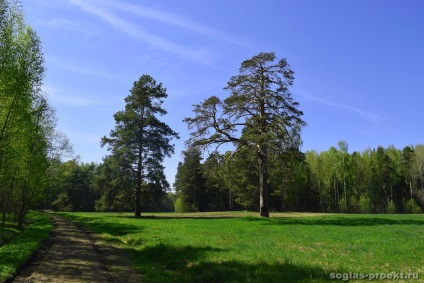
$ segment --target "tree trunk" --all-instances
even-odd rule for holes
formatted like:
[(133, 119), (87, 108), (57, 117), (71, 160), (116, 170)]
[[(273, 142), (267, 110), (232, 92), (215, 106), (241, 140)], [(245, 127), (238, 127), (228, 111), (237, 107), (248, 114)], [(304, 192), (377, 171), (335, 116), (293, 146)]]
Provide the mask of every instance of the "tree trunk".
[(231, 191), (230, 189), (228, 190), (229, 194), (229, 210), (233, 210), (233, 200)]
[(260, 216), (265, 217), (269, 217), (268, 193), (268, 173), (267, 168), (266, 155), (264, 152), (260, 152), (259, 155), (259, 173), (260, 205)]
[(138, 181), (137, 184), (135, 195), (135, 217), (141, 217), (141, 185), (138, 184)]
[(137, 179), (135, 195), (135, 217), (141, 217), (141, 195), (143, 171), (142, 168), (142, 151), (143, 150), (139, 149), (138, 158)]
[(336, 183), (336, 173), (334, 176), (333, 182), (334, 194), (334, 198), (335, 212), (339, 211), (338, 210), (338, 195)]

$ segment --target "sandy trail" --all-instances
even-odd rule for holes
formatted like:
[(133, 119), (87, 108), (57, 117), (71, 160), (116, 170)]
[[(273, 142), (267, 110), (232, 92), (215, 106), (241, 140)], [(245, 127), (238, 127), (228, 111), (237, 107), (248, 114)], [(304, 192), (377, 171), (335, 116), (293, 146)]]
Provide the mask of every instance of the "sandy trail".
[(46, 246), (41, 249), (36, 259), (26, 268), (20, 272), (13, 282), (91, 282), (95, 283), (98, 282), (141, 282), (141, 278), (133, 269), (130, 262), (123, 252), (117, 248), (99, 240), (97, 236), (86, 231), (78, 227), (71, 222), (61, 217), (54, 215), (50, 215), (54, 225), (53, 233)]

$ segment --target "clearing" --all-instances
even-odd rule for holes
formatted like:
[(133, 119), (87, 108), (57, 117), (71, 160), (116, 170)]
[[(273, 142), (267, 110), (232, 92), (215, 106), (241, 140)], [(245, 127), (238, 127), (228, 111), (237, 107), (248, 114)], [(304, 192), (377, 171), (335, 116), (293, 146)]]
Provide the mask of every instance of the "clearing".
[[(344, 274), (351, 273), (373, 274), (380, 273), (391, 274), (403, 272), (405, 274), (414, 273), (424, 277), (424, 215), (370, 215), (281, 213), (272, 215), (267, 219), (257, 217), (257, 213), (241, 212), (220, 212), (218, 213), (146, 213), (140, 218), (134, 218), (131, 213), (60, 213), (65, 217), (82, 224), (88, 229), (95, 232), (105, 241), (124, 251), (131, 256), (144, 282), (335, 282), (331, 279), (331, 274), (337, 273)], [(384, 282), (421, 282), (413, 277), (412, 280), (387, 280)]]

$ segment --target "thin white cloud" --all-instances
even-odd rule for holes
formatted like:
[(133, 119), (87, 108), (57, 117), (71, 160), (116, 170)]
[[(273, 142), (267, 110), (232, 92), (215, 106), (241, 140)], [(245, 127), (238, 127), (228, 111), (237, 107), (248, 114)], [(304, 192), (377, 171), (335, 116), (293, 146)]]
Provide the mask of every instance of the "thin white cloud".
[(68, 105), (80, 107), (97, 106), (103, 106), (110, 105), (112, 104), (102, 101), (95, 100), (88, 98), (79, 97), (73, 96), (67, 96), (54, 94), (50, 96), (53, 101), (55, 101)]
[(77, 96), (73, 95), (67, 95), (59, 94), (59, 90), (57, 88), (50, 86), (45, 86), (42, 86), (42, 90), (46, 95), (47, 93), (48, 97), (51, 101), (69, 106), (83, 107), (94, 106), (102, 106), (111, 105), (111, 103), (90, 98)]
[(77, 23), (76, 22), (69, 19), (63, 18), (51, 18), (53, 19), (43, 20), (39, 20), (37, 24), (41, 27), (53, 30), (64, 30), (78, 32), (89, 34), (91, 34), (90, 30)]
[(53, 64), (58, 67), (65, 70), (82, 74), (100, 77), (111, 80), (118, 81), (122, 81), (124, 80), (120, 77), (115, 75), (112, 75), (108, 73), (103, 71), (85, 67), (86, 66), (81, 66), (71, 63), (65, 61), (60, 59), (55, 58), (48, 56), (50, 57), (46, 57), (47, 64), (48, 63), (49, 63)]
[(232, 35), (213, 29), (187, 19), (178, 15), (171, 13), (158, 11), (144, 6), (128, 4), (121, 1), (103, 0), (90, 0), (96, 3), (96, 5), (104, 5), (111, 8), (129, 13), (148, 19), (164, 23), (188, 30), (199, 34), (219, 40), (241, 45), (246, 45)]
[(312, 101), (313, 101), (326, 105), (343, 109), (350, 111), (365, 119), (371, 123), (375, 125), (380, 125), (382, 121), (382, 117), (378, 114), (363, 110), (356, 107), (351, 106), (343, 104), (331, 102), (326, 100), (302, 93), (301, 95), (306, 98)]
[(193, 50), (186, 48), (155, 35), (117, 16), (112, 12), (101, 7), (92, 4), (88, 1), (78, 0), (70, 0), (71, 3), (77, 6), (85, 11), (101, 18), (119, 30), (133, 37), (146, 42), (165, 51), (176, 54), (184, 58), (198, 62), (206, 65), (210, 65), (210, 53), (208, 49), (197, 49)]

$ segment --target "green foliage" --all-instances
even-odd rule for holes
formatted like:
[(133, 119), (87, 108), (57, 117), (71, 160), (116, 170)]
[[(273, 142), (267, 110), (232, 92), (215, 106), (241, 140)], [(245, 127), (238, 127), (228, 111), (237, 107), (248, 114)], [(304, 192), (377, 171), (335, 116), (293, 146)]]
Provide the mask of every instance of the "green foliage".
[(0, 281), (3, 282), (7, 279), (10, 279), (17, 269), (23, 265), (48, 237), (52, 230), (52, 225), (50, 219), (44, 214), (37, 212), (30, 212), (27, 218), (24, 226), (20, 233), (11, 238), (6, 244), (0, 245)]
[(184, 152), (184, 161), (178, 165), (177, 172), (175, 179), (174, 187), (179, 199), (184, 201), (184, 205), (180, 208), (183, 209), (190, 206), (191, 210), (182, 210), (179, 212), (190, 211), (207, 211), (207, 201), (205, 191), (206, 189), (205, 184), (205, 180), (203, 176), (201, 164), (200, 162), (202, 158), (199, 149), (195, 148), (191, 148)]
[(109, 198), (111, 197), (107, 195), (106, 194), (102, 195), (100, 199), (96, 201), (95, 206), (95, 210), (98, 211), (103, 212), (114, 211), (116, 212), (129, 211), (133, 210), (133, 205), (128, 198), (128, 195), (127, 195), (122, 192), (117, 193), (119, 194), (115, 194), (113, 198)]
[(359, 208), (359, 212), (365, 214), (371, 213), (372, 211), (372, 205), (371, 198), (366, 194), (361, 194), (359, 200), (358, 206)]
[(218, 153), (214, 153), (209, 156), (202, 165), (202, 173), (205, 180), (205, 194), (207, 197), (207, 211), (221, 211), (232, 210), (234, 207), (234, 203), (233, 196), (232, 192), (233, 186), (231, 186), (231, 174), (226, 169), (225, 163), (224, 156)]
[(139, 217), (141, 214), (143, 192), (145, 192), (144, 196), (149, 202), (153, 201), (159, 203), (169, 186), (164, 174), (164, 167), (162, 163), (165, 157), (170, 157), (174, 152), (174, 145), (169, 144), (173, 138), (179, 138), (177, 133), (172, 130), (169, 126), (159, 120), (158, 116), (162, 116), (168, 113), (161, 106), (164, 99), (168, 96), (161, 83), (157, 84), (153, 78), (147, 75), (142, 75), (134, 84), (129, 94), (125, 99), (125, 110), (115, 113), (114, 118), (116, 122), (115, 129), (110, 132), (110, 137), (103, 137), (101, 143), (102, 146), (108, 145), (108, 148), (112, 153), (113, 158), (117, 160), (117, 165), (121, 167), (119, 171), (126, 171), (131, 177), (126, 180), (130, 181), (130, 188), (134, 188), (135, 194), (134, 199), (135, 215)]
[(354, 213), (358, 213), (359, 211), (359, 200), (357, 196), (353, 195), (350, 198), (350, 208), (349, 212)]
[(6, 214), (14, 214), (18, 220), (20, 226), (22, 226), (26, 214), (29, 208), (38, 206), (43, 203), (44, 195), (44, 190), (48, 185), (47, 171), (51, 163), (60, 158), (62, 154), (70, 150), (69, 143), (63, 135), (55, 131), (56, 121), (54, 110), (50, 106), (41, 89), (44, 72), (44, 59), (41, 46), (41, 41), (33, 29), (26, 24), (19, 1), (2, 0), (0, 4), (0, 157), (0, 207), (3, 225)]
[(58, 195), (56, 200), (52, 202), (51, 206), (56, 210), (61, 211), (72, 211), (72, 205), (71, 207), (69, 196), (64, 192), (63, 192)]
[(375, 273), (378, 266), (378, 272), (385, 273), (396, 271), (420, 272), (424, 258), (424, 242), (417, 240), (422, 236), (423, 218), (419, 215), (318, 215), (291, 213), (271, 214), (269, 219), (254, 217), (257, 213), (235, 212), (219, 213), (158, 213), (137, 219), (128, 214), (68, 213), (63, 215), (75, 221), (82, 222), (88, 228), (102, 235), (105, 240), (117, 244), (130, 253), (136, 267), (140, 272), (145, 282), (330, 282), (329, 273), (334, 272)]
[[(293, 72), (285, 59), (277, 60), (275, 53), (270, 52), (266, 53), (260, 53), (248, 60), (242, 62), (238, 75), (231, 77), (225, 88), (230, 91), (230, 95), (222, 101), (217, 96), (212, 96), (206, 99), (201, 103), (194, 106), (195, 117), (183, 119), (192, 131), (191, 138), (188, 142), (191, 146), (206, 148), (212, 145), (218, 147), (223, 144), (230, 143), (234, 144), (236, 148), (233, 155), (238, 153), (242, 150), (248, 150), (255, 153), (258, 174), (259, 192), (259, 208), (261, 216), (269, 217), (269, 184), (268, 180), (269, 174), (269, 152), (273, 150), (283, 150), (289, 148), (298, 148), (300, 143), (300, 127), (307, 124), (301, 119), (303, 112), (298, 109), (299, 104), (293, 99), (289, 90), (294, 81)], [(241, 128), (241, 135), (238, 133)]]
[(54, 163), (54, 176), (52, 176), (52, 188), (50, 188), (49, 192), (52, 202), (45, 206), (55, 210), (64, 211), (94, 211), (95, 202), (98, 194), (94, 185), (94, 177), (96, 173), (97, 167), (94, 163), (89, 164), (81, 163), (76, 160), (72, 160), (62, 163)]
[(133, 188), (133, 183), (131, 182), (132, 174), (126, 167), (119, 158), (114, 155), (109, 155), (104, 158), (102, 164), (100, 164), (96, 171), (93, 182), (97, 191), (101, 195), (100, 199), (96, 201), (95, 207), (96, 211), (129, 211), (134, 209), (134, 204), (133, 200), (135, 196)]
[(422, 213), (422, 209), (417, 203), (415, 200), (411, 198), (410, 200), (406, 201), (404, 201), (404, 208), (406, 213), (418, 214)]
[(167, 193), (162, 200), (160, 207), (158, 207), (157, 211), (164, 212), (174, 212), (175, 210), (174, 205), (176, 201), (176, 195), (172, 192), (167, 192)]
[(177, 197), (177, 198), (174, 205), (175, 207), (175, 212), (181, 213), (184, 212), (191, 212), (196, 211), (193, 209), (193, 205), (187, 201), (187, 200), (182, 197)]
[(222, 166), (222, 169), (226, 174), (234, 200), (235, 203), (244, 208), (250, 210), (255, 211), (259, 211), (259, 192), (258, 188), (259, 188), (256, 154), (248, 149), (242, 149), (237, 155), (232, 158), (229, 157), (227, 152), (226, 161)]
[(349, 211), (347, 201), (346, 203), (345, 199), (340, 199), (338, 203), (338, 206), (339, 212), (345, 213)]
[[(269, 200), (271, 211), (309, 211), (355, 213), (407, 213), (412, 209), (402, 202), (402, 195), (408, 196), (412, 194), (418, 206), (422, 208), (424, 191), (421, 187), (419, 166), (414, 164), (421, 158), (415, 153), (423, 148), (419, 146), (407, 149), (409, 161), (404, 160), (405, 153), (391, 146), (387, 148), (380, 147), (359, 152), (347, 153), (347, 142), (339, 142), (339, 148), (332, 147), (327, 151), (319, 153), (312, 151), (304, 153), (295, 148), (288, 148), (282, 151), (277, 150), (269, 151), (268, 157), (269, 173), (268, 183), (270, 196)], [(191, 189), (193, 196), (195, 191), (193, 184), (196, 179), (201, 180), (200, 176), (197, 172), (202, 172), (203, 179), (197, 190), (197, 196), (202, 196), (198, 203), (202, 200), (207, 211), (212, 211), (238, 209), (259, 210), (259, 182), (256, 152), (244, 147), (235, 154), (228, 152), (224, 154), (215, 153), (209, 156), (202, 165), (200, 154), (192, 161), (190, 166), (182, 162), (177, 171), (176, 182), (179, 188)], [(415, 171), (410, 182), (406, 173), (413, 167)]]
[[(421, 150), (422, 146), (406, 147), (402, 151), (391, 146), (387, 148), (380, 147), (350, 154), (346, 152), (347, 143), (339, 143), (340, 149), (332, 148), (319, 154), (313, 151), (306, 152), (306, 161), (309, 167), (309, 190), (317, 192), (319, 196), (319, 211), (325, 211), (329, 212), (342, 211), (355, 213), (360, 212), (362, 207), (364, 213), (374, 212), (379, 213), (386, 213), (395, 207), (397, 213), (407, 212), (406, 207), (402, 202), (402, 196), (412, 196), (420, 207), (424, 204), (424, 181), (424, 172), (419, 171), (423, 168), (419, 160), (424, 160), (424, 154), (416, 153)], [(339, 206), (346, 200), (348, 210)], [(366, 199), (359, 200), (361, 195), (367, 195)], [(393, 202), (388, 210), (389, 200)]]
[(397, 209), (396, 210), (396, 205), (392, 199), (388, 204), (387, 209), (387, 213), (392, 214), (396, 213)]

